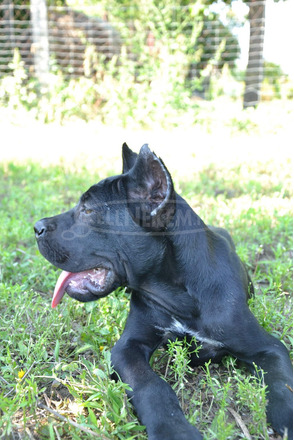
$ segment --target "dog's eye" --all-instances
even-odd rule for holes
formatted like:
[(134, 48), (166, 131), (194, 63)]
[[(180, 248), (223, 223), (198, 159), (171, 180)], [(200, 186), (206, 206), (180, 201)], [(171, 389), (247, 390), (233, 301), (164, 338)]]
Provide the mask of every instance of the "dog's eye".
[(94, 210), (84, 207), (82, 211), (83, 213), (87, 214), (91, 214), (93, 211)]

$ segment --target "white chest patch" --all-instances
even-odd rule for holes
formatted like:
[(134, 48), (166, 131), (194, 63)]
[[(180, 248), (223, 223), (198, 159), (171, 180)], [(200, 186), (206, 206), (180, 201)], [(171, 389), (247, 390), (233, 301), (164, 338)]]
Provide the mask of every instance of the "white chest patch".
[(163, 332), (165, 337), (167, 337), (169, 333), (181, 335), (183, 336), (188, 335), (196, 338), (197, 341), (208, 344), (212, 346), (217, 347), (219, 348), (224, 346), (224, 344), (220, 342), (207, 337), (206, 336), (201, 334), (201, 332), (195, 331), (191, 329), (174, 318), (173, 319), (171, 324), (169, 327), (165, 328), (157, 326), (157, 328)]

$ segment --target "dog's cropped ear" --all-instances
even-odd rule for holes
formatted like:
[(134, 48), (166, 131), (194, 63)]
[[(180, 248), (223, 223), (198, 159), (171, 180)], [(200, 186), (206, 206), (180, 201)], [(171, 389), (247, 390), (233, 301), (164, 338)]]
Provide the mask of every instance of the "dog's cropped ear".
[(123, 174), (129, 171), (134, 165), (136, 161), (136, 159), (138, 155), (130, 149), (126, 143), (123, 143), (122, 148), (123, 169)]
[(143, 227), (153, 230), (164, 230), (171, 220), (175, 211), (175, 194), (172, 180), (169, 172), (160, 158), (151, 152), (146, 143), (141, 149), (134, 165), (126, 177), (126, 188), (129, 210), (134, 220)]

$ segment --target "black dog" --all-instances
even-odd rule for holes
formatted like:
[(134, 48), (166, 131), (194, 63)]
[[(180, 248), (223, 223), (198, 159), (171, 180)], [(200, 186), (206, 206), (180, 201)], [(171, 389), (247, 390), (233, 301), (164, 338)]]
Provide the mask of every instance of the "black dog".
[(129, 396), (142, 423), (146, 426), (149, 440), (199, 440), (203, 435), (185, 419), (176, 396), (169, 385), (152, 371), (149, 362), (152, 352), (170, 337), (195, 337), (202, 346), (198, 357), (193, 358), (194, 365), (201, 364), (210, 359), (217, 363), (225, 354), (231, 354), (252, 367), (254, 363), (264, 371), (264, 379), (268, 389), (268, 420), (276, 431), (282, 435), (287, 431), (288, 439), (292, 439), (292, 366), (286, 349), (281, 342), (264, 331), (247, 307), (248, 292), (252, 289), (250, 279), (244, 266), (235, 252), (234, 245), (228, 233), (224, 229), (207, 227), (182, 198), (175, 193), (171, 177), (163, 162), (144, 145), (138, 155), (123, 144), (123, 174), (103, 180), (84, 193), (76, 207), (60, 215), (38, 221), (34, 227), (40, 251), (52, 264), (64, 270), (57, 283), (52, 303), (53, 308), (57, 305), (66, 291), (72, 297), (80, 301), (91, 301), (107, 295), (119, 286), (128, 286), (132, 291), (130, 313), (122, 336), (112, 350), (112, 364), (120, 378), (132, 387)]

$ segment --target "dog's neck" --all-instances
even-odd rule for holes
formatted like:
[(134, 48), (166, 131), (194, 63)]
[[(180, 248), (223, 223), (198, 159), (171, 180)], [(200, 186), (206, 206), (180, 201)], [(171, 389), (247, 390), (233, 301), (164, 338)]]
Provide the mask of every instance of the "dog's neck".
[[(202, 274), (198, 272), (204, 267), (209, 268), (210, 264), (203, 264), (203, 260), (209, 260), (211, 257), (211, 240), (210, 231), (200, 218), (182, 198), (178, 195), (176, 213), (174, 218), (162, 233), (164, 240), (159, 241), (161, 245), (156, 252), (157, 258), (153, 260), (153, 267), (148, 267), (148, 253), (145, 254), (146, 260), (144, 273), (139, 274), (135, 271), (128, 272), (128, 286), (133, 290), (141, 292), (146, 301), (151, 301), (162, 307), (170, 313), (173, 312), (180, 316), (187, 317), (193, 309), (193, 314), (197, 313), (197, 305), (193, 303), (193, 308), (191, 302), (193, 298), (187, 293), (192, 290), (197, 290), (197, 280), (201, 279), (204, 286), (203, 279), (210, 279), (209, 273)], [(182, 259), (185, 253), (186, 258)], [(181, 299), (179, 302), (179, 295)]]
[[(167, 241), (173, 250), (173, 254), (172, 257), (174, 266), (174, 258), (176, 258), (180, 267), (183, 272), (187, 270), (187, 265), (197, 266), (197, 261), (210, 258), (211, 242), (211, 232), (204, 222), (188, 204), (184, 199), (177, 195), (176, 201), (177, 205), (175, 216), (168, 226), (166, 232)], [(184, 252), (188, 256), (184, 259), (181, 257)], [(181, 267), (181, 262), (184, 261), (185, 267)], [(190, 266), (188, 270), (189, 275), (191, 276)]]

